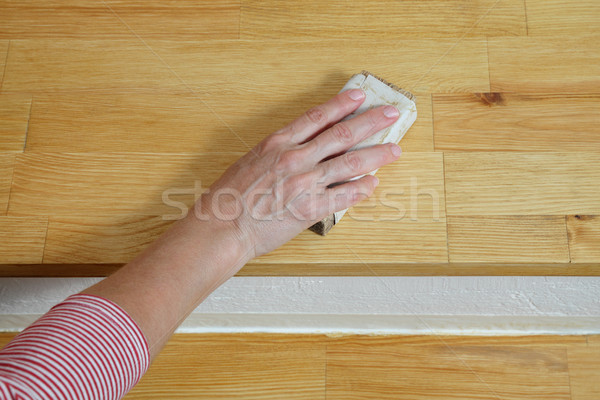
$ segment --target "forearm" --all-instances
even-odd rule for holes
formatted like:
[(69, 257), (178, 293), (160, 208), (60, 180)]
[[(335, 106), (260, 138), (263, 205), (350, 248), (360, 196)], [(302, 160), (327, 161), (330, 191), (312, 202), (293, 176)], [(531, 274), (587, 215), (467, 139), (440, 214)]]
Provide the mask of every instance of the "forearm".
[(243, 248), (239, 239), (233, 234), (228, 224), (217, 220), (201, 221), (191, 211), (187, 217), (177, 222), (162, 236), (132, 261), (115, 273), (97, 284), (87, 289), (83, 293), (96, 295), (111, 300), (123, 308), (138, 323), (148, 342), (151, 358), (158, 354), (178, 325), (215, 289), (239, 270), (248, 261), (249, 251)]

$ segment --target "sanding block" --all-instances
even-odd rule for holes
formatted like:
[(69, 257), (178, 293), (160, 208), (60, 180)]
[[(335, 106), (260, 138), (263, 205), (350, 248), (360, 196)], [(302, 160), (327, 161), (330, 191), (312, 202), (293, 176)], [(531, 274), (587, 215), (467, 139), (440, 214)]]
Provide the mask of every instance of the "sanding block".
[[(398, 143), (403, 137), (417, 118), (416, 99), (414, 95), (364, 70), (359, 74), (354, 75), (346, 84), (341, 91), (359, 88), (365, 92), (366, 96), (365, 100), (359, 108), (343, 120), (353, 118), (370, 109), (384, 105), (393, 105), (399, 110), (400, 116), (394, 124), (382, 130), (352, 147), (347, 151), (352, 151), (378, 144), (391, 143)], [(347, 210), (341, 210), (327, 217), (310, 227), (309, 229), (321, 235), (327, 234), (331, 228), (341, 220)], [(369, 174), (374, 175), (377, 169)]]

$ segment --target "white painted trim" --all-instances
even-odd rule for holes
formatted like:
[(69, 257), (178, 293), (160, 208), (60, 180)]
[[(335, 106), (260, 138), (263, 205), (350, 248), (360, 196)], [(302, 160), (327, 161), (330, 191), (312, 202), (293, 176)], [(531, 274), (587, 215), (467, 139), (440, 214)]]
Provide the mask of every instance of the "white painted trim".
[[(214, 292), (180, 327), (179, 332), (261, 332), (355, 334), (451, 334), (476, 335), (577, 334), (600, 334), (600, 278), (596, 277), (235, 277)], [(100, 280), (96, 278), (1, 278), (0, 283), (0, 331), (17, 331), (23, 329), (51, 307), (69, 295), (77, 292)]]

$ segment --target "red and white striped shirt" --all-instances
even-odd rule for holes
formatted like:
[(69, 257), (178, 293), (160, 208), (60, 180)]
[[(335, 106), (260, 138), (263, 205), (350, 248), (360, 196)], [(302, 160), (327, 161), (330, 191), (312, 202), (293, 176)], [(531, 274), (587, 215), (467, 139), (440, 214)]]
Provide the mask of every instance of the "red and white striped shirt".
[(149, 352), (145, 338), (137, 325), (126, 312), (113, 302), (96, 296), (76, 294), (59, 304), (13, 339), (0, 353), (0, 399), (120, 399), (135, 385), (146, 371), (149, 363)]

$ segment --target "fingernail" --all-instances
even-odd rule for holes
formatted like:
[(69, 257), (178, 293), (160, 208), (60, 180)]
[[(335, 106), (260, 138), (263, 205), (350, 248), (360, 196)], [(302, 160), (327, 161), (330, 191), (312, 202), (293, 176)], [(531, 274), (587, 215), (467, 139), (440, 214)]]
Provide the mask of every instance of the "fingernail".
[(379, 182), (379, 179), (377, 177), (373, 176), (375, 180), (375, 186), (378, 186)]
[(396, 144), (393, 144), (391, 150), (392, 154), (396, 157), (399, 157), (402, 153), (401, 147)]
[(394, 118), (399, 116), (399, 112), (396, 107), (390, 106), (386, 106), (383, 111), (384, 115), (388, 118)]
[(348, 96), (353, 100), (357, 101), (362, 99), (365, 97), (365, 93), (362, 90), (358, 89), (353, 89), (348, 91)]

